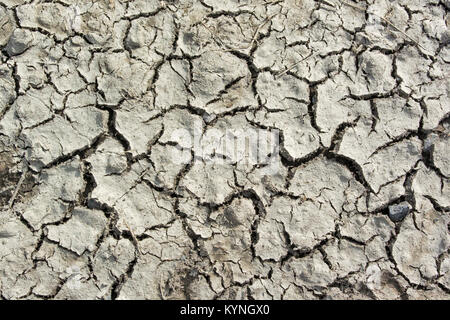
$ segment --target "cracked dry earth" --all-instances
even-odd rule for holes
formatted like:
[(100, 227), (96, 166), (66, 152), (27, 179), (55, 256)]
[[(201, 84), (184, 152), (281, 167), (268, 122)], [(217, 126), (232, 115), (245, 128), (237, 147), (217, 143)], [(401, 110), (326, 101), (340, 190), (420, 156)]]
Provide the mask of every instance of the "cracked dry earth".
[[(449, 136), (450, 132), (449, 81), (450, 45), (448, 0), (273, 0), (179, 0), (166, 1), (144, 0), (60, 0), (52, 1), (0, 0), (0, 295), (4, 299), (450, 299), (450, 185)], [(229, 158), (212, 133), (233, 129), (279, 132), (279, 146), (270, 153), (279, 155), (270, 164), (241, 161), (206, 161), (194, 146), (174, 131), (196, 132), (212, 158)], [(187, 157), (187, 161), (174, 161), (173, 157)]]

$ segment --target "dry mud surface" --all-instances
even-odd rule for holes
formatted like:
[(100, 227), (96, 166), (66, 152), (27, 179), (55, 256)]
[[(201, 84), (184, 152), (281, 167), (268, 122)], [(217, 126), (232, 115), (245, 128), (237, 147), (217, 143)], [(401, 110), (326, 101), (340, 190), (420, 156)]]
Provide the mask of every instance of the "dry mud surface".
[[(449, 81), (450, 45), (448, 0), (266, 0), (163, 0), (60, 0), (50, 1), (0, 0), (0, 294), (2, 299), (450, 299), (450, 183), (449, 136), (450, 130)], [(251, 157), (255, 149), (264, 156)]]

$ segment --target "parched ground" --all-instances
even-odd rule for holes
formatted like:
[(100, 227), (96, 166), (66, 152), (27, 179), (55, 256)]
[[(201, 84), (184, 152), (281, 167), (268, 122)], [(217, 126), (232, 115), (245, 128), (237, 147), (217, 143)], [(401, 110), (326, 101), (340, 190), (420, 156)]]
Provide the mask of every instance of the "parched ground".
[[(3, 299), (450, 299), (450, 111), (449, 96), (450, 42), (449, 0), (169, 0), (58, 0), (52, 1), (0, 0), (0, 294)], [(261, 146), (269, 140), (273, 142), (267, 150)], [(251, 158), (256, 149), (264, 157)]]

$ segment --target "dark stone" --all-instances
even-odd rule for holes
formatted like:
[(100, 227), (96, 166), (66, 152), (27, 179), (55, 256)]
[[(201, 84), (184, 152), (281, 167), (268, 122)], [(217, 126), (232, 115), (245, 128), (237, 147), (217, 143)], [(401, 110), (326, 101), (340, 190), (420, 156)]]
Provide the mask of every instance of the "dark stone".
[(398, 204), (389, 206), (389, 215), (390, 219), (394, 222), (398, 222), (402, 220), (406, 217), (409, 212), (411, 207), (410, 207), (409, 203), (405, 201)]
[(5, 49), (9, 56), (14, 56), (19, 55), (26, 51), (29, 47), (32, 41), (31, 35), (27, 32), (24, 31), (20, 29), (17, 29), (13, 34), (9, 40), (7, 45)]

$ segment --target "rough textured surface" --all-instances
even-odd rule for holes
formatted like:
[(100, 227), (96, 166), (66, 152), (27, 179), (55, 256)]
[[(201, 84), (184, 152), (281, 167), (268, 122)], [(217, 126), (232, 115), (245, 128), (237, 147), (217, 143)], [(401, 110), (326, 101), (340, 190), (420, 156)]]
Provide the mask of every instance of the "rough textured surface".
[(450, 299), (450, 121), (449, 80), (450, 62), (449, 1), (437, 0), (250, 0), (234, 1), (198, 0), (57, 0), (2, 0), (0, 10), (0, 299)]

